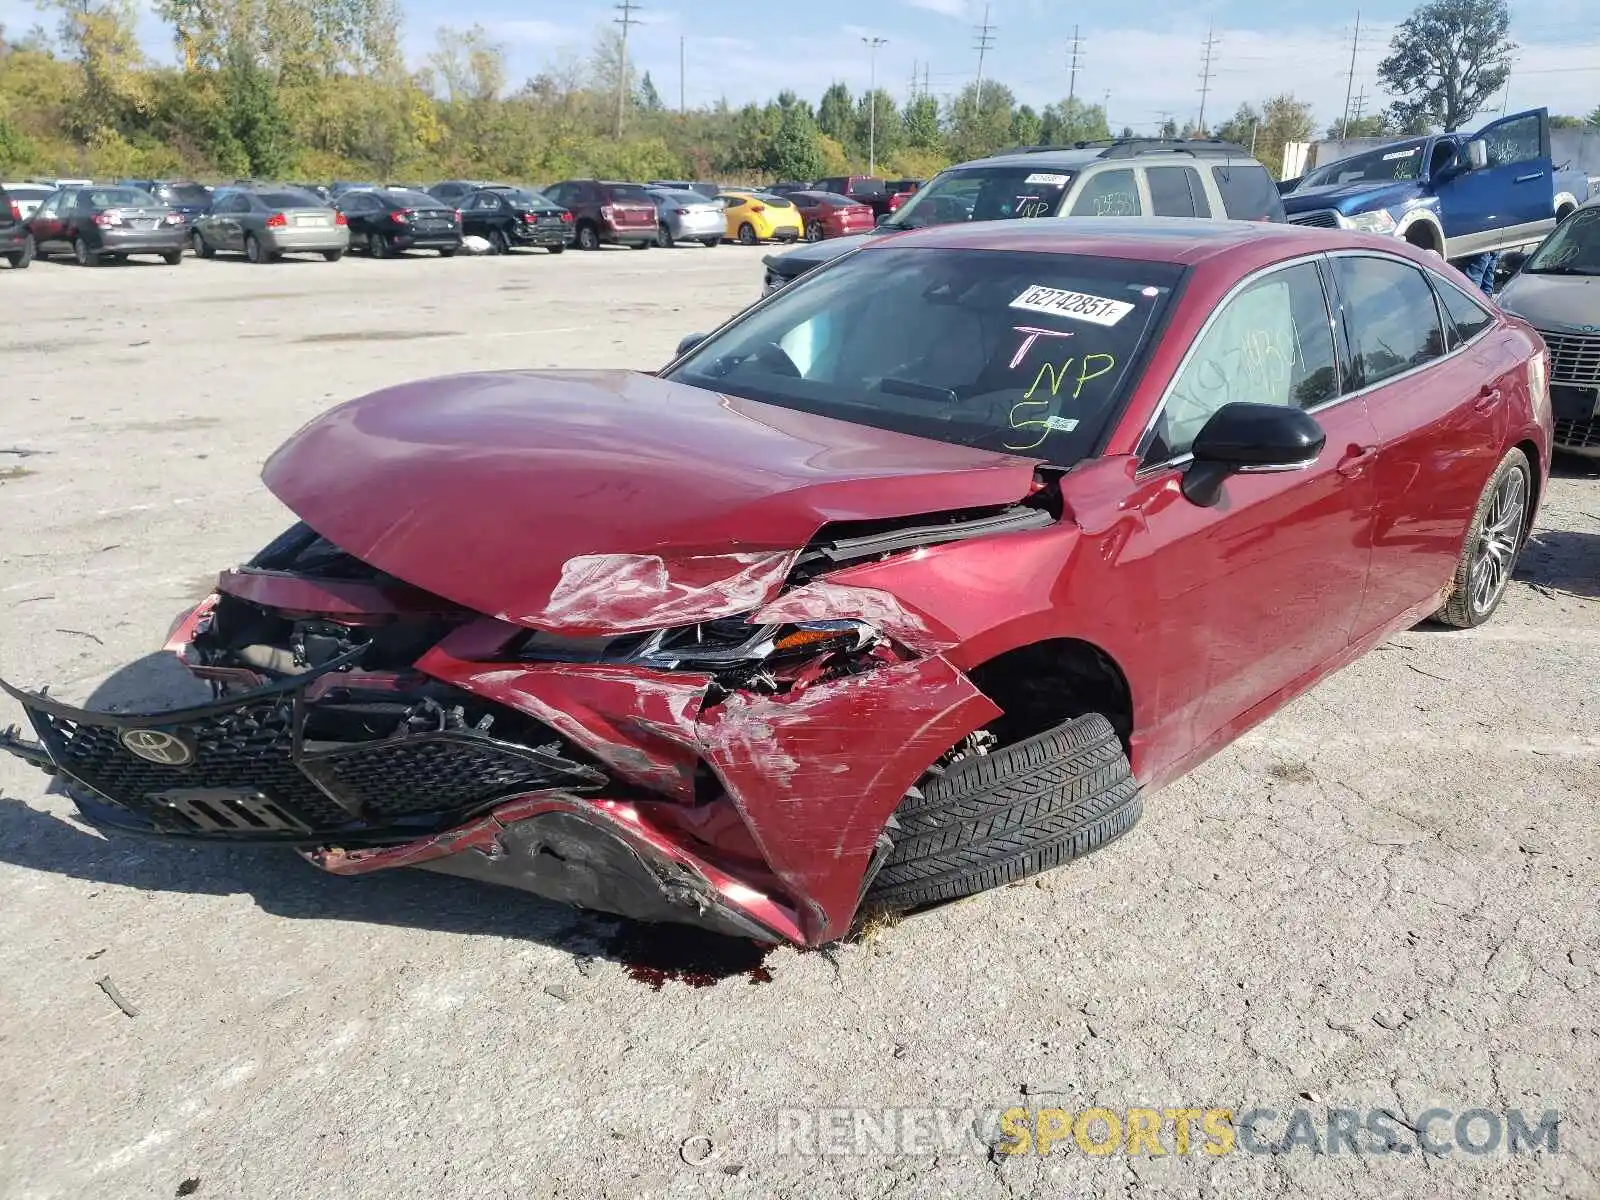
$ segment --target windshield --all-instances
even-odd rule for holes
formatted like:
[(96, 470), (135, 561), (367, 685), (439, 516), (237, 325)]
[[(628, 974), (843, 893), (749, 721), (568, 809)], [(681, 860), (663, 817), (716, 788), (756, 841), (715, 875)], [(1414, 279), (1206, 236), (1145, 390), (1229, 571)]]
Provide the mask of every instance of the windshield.
[(395, 203), (406, 208), (437, 208), (441, 206), (441, 201), (434, 197), (423, 192), (409, 189), (389, 189), (386, 194)]
[(165, 202), (176, 205), (204, 205), (210, 201), (210, 193), (203, 185), (193, 184), (163, 184), (158, 187), (156, 194)]
[(1075, 173), (1070, 171), (1039, 169), (1029, 165), (951, 170), (941, 174), (904, 203), (891, 223), (894, 228), (915, 228), (970, 221), (1031, 218), (1055, 215)]
[(1550, 235), (1529, 258), (1523, 269), (1524, 274), (1569, 274), (1600, 275), (1600, 207), (1586, 207), (1575, 212)]
[(607, 185), (606, 190), (609, 196), (609, 203), (618, 204), (654, 204), (648, 192), (642, 185), (626, 184)]
[(90, 204), (96, 209), (106, 209), (116, 207), (157, 207), (160, 203), (153, 196), (142, 190), (131, 188), (98, 188), (91, 191), (88, 196)]
[(1385, 146), (1373, 151), (1329, 164), (1305, 175), (1296, 190), (1347, 183), (1404, 181), (1417, 179), (1420, 173), (1425, 142), (1419, 140)]
[(1090, 454), (1121, 406), (1148, 341), (1184, 272), (1175, 264), (1060, 254), (883, 246), (844, 257), (793, 285), (696, 350), (666, 378), (725, 394), (989, 451), (1022, 454), (1067, 467)]
[(501, 196), (514, 205), (535, 208), (555, 208), (560, 206), (543, 194), (530, 189), (509, 188), (488, 189), (494, 193)]
[(652, 193), (654, 198), (663, 202), (683, 206), (709, 206), (710, 203), (706, 197), (696, 192), (679, 190), (659, 190)]

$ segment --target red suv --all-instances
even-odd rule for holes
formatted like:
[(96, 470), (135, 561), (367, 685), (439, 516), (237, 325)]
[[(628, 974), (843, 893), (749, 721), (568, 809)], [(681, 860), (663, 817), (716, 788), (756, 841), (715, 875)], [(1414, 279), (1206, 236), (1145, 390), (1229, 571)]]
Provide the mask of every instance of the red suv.
[[(177, 625), (167, 649), (216, 692), (207, 704), (154, 711), (91, 711), (2, 684), (25, 708), (40, 741), (0, 732), (0, 746), (58, 775), (87, 822), (115, 831), (299, 850), (340, 875), (417, 866), (504, 884), (593, 909), (813, 945), (844, 936), (860, 908), (910, 910), (1028, 877), (1112, 842), (1140, 819), (1144, 793), (1178, 777), (1363, 652), (1428, 617), (1460, 629), (1488, 621), (1506, 592), (1549, 474), (1551, 422), (1547, 350), (1531, 326), (1495, 308), (1444, 260), (1392, 238), (1266, 222), (1160, 224), (1117, 218), (954, 222), (869, 241), (699, 338), (659, 372), (499, 370), (402, 383), (321, 413), (266, 461), (264, 483), (300, 519)], [(1123, 889), (1161, 886), (1149, 850), (1127, 860)], [(1399, 695), (1372, 697), (1404, 721), (1411, 706)], [(1093, 898), (1108, 921), (1123, 901)]]
[(569, 180), (539, 189), (544, 195), (572, 213), (574, 243), (580, 250), (596, 250), (606, 244), (627, 245), (635, 249), (647, 249), (656, 240), (658, 219), (655, 202), (642, 184), (593, 180)]
[(838, 194), (821, 191), (795, 191), (787, 194), (786, 198), (796, 206), (802, 218), (805, 240), (813, 242), (870, 231), (875, 225), (875, 215), (871, 206)]

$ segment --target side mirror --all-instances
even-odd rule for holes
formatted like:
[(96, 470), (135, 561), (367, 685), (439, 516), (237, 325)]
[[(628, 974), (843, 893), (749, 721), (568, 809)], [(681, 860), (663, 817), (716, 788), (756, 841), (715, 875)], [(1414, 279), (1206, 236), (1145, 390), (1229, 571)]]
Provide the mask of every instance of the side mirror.
[(1481, 138), (1474, 138), (1465, 143), (1465, 151), (1469, 169), (1475, 171), (1485, 169), (1488, 163), (1487, 143)]
[(1316, 461), (1326, 442), (1326, 433), (1312, 417), (1297, 407), (1237, 402), (1224, 405), (1208, 419), (1195, 438), (1191, 451), (1193, 461), (1180, 486), (1185, 497), (1197, 506), (1210, 507), (1219, 501), (1223, 484), (1232, 474), (1289, 471), (1306, 468)]
[(679, 341), (675, 353), (675, 357), (680, 357), (688, 353), (706, 340), (709, 335), (702, 332), (690, 333)]

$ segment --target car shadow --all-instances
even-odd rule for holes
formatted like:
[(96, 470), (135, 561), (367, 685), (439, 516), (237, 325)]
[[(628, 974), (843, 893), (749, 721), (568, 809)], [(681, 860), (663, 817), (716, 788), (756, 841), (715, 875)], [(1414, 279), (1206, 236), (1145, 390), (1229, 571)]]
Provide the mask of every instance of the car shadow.
[[(188, 844), (126, 835), (102, 835), (30, 806), (16, 796), (0, 795), (0, 862), (85, 881), (150, 891), (219, 896), (250, 894), (263, 911), (289, 919), (350, 921), (538, 942), (583, 958), (610, 958), (626, 962), (643, 926), (607, 915), (589, 913), (528, 894), (418, 869), (386, 871), (363, 877), (342, 877), (321, 872), (290, 850), (274, 847), (239, 847), (209, 843)], [(96, 688), (83, 707), (110, 712), (147, 712), (209, 701), (211, 693), (169, 654), (157, 652), (115, 672)], [(52, 778), (46, 791), (64, 795), (63, 782)]]
[(1530, 536), (1520, 556), (1513, 578), (1539, 589), (1590, 599), (1600, 599), (1600, 534), (1569, 530), (1536, 529)]

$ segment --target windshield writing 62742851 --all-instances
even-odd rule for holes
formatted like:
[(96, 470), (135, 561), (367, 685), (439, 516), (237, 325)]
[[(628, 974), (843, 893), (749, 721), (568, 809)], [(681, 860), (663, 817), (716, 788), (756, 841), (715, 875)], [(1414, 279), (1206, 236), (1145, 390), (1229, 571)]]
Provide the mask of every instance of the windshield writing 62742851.
[(1184, 272), (1174, 264), (1042, 252), (896, 247), (889, 242), (859, 252), (786, 289), (693, 352), (668, 378), (761, 402), (1000, 453), (1024, 454), (1066, 467), (1092, 452), (1107, 424), (1118, 414), (1150, 337)]

